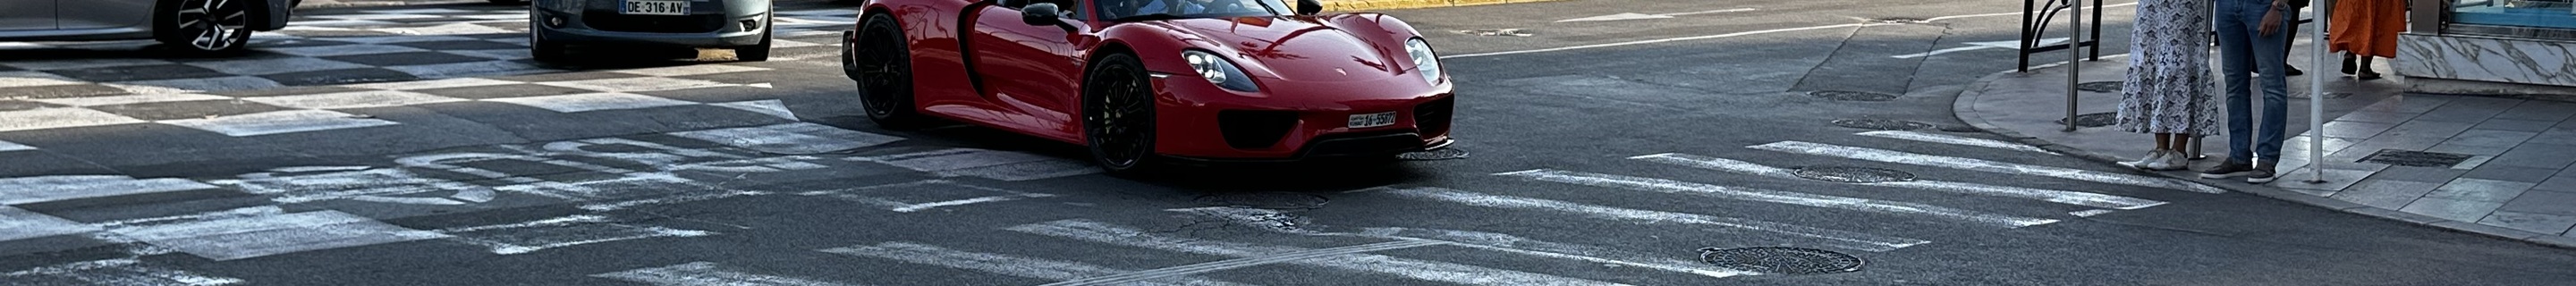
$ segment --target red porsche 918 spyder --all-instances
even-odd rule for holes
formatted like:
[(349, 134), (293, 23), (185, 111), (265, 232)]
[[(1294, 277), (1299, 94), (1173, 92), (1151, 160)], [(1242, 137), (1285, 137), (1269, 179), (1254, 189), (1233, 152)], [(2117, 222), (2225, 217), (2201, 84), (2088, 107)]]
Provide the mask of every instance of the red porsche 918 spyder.
[(843, 33), (844, 72), (856, 82), (863, 107), (874, 122), (892, 128), (916, 127), (937, 117), (1088, 146), (1097, 164), (1114, 174), (1135, 174), (1167, 163), (1195, 161), (1287, 161), (1332, 158), (1391, 159), (1400, 153), (1444, 148), (1451, 143), (1452, 86), (1427, 42), (1408, 24), (1392, 16), (1373, 13), (1322, 14), (1317, 0), (1299, 0), (1294, 9), (1276, 0), (866, 0), (854, 29)]

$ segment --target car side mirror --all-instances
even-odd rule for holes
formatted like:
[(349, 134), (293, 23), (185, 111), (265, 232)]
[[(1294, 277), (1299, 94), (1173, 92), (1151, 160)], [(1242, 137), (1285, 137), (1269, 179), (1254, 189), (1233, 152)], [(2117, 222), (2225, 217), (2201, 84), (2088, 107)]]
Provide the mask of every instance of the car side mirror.
[(1323, 9), (1323, 4), (1318, 0), (1298, 0), (1297, 9), (1296, 13), (1300, 15), (1310, 15), (1308, 16), (1319, 14)]
[(1027, 5), (1021, 9), (1024, 22), (1029, 25), (1038, 26), (1051, 25), (1060, 27), (1069, 33), (1075, 31), (1075, 27), (1070, 23), (1063, 21), (1060, 9), (1055, 3), (1033, 3)]

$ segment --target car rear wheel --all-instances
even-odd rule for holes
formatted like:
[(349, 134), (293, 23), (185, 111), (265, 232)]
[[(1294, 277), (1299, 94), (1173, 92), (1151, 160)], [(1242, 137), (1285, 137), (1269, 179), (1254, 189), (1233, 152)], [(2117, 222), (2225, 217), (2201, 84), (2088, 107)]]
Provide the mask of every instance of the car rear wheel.
[(244, 51), (251, 32), (248, 27), (253, 19), (250, 8), (254, 1), (246, 0), (173, 0), (161, 2), (157, 9), (159, 17), (156, 23), (155, 38), (158, 42), (179, 47), (194, 53), (228, 53)]
[(1153, 95), (1148, 82), (1148, 75), (1137, 58), (1126, 54), (1112, 54), (1102, 58), (1085, 76), (1082, 116), (1088, 146), (1096, 162), (1113, 175), (1130, 176), (1148, 174), (1161, 165), (1154, 153), (1155, 128)]
[(860, 30), (856, 42), (844, 42), (844, 72), (856, 82), (862, 105), (870, 119), (882, 127), (890, 129), (909, 129), (923, 126), (929, 120), (914, 109), (912, 83), (908, 46), (896, 21), (890, 16), (880, 14), (869, 17)]

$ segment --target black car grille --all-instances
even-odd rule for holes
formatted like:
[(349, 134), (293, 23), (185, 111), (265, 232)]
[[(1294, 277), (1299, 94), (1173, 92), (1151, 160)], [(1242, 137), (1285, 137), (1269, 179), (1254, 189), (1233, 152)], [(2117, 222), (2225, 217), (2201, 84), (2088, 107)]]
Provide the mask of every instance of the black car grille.
[(612, 10), (588, 10), (582, 17), (583, 23), (596, 30), (622, 32), (675, 33), (702, 33), (718, 31), (728, 23), (723, 15), (624, 15)]
[(1454, 97), (1448, 97), (1417, 105), (1414, 110), (1413, 117), (1418, 132), (1426, 136), (1435, 136), (1447, 133), (1451, 125), (1454, 106)]
[(1267, 148), (1277, 144), (1297, 122), (1297, 113), (1288, 111), (1270, 111), (1226, 110), (1218, 112), (1218, 123), (1225, 141), (1233, 148), (1246, 150)]

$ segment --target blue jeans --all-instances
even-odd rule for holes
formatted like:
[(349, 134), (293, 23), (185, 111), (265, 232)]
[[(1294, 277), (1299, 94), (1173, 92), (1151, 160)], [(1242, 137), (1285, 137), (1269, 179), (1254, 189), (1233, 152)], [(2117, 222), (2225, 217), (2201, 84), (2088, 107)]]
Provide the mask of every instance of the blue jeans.
[[(2264, 37), (2259, 31), (2264, 16), (2271, 8), (2269, 0), (2217, 0), (2214, 9), (2226, 96), (2230, 158), (2236, 160), (2258, 159), (2264, 162), (2273, 162), (2279, 159), (2284, 137), (2287, 97), (2285, 52), (2291, 36), (2290, 30), (2295, 24), (2291, 11), (2284, 11), (2276, 34)], [(2260, 133), (2254, 132), (2251, 103), (2251, 73), (2260, 73), (2263, 108)]]

